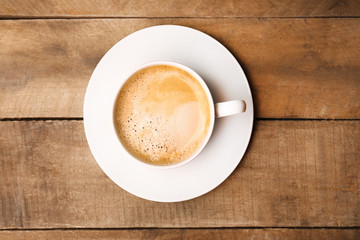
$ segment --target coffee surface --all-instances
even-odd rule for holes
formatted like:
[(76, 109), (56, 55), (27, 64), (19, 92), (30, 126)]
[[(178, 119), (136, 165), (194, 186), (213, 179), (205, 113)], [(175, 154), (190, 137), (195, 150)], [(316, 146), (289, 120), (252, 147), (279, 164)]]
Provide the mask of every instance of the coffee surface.
[(137, 72), (129, 78), (120, 91), (115, 104), (114, 115), (114, 121), (118, 136), (125, 147), (132, 155), (138, 159), (151, 164), (160, 165), (167, 165), (177, 163), (188, 158), (195, 153), (204, 142), (210, 127), (211, 118), (210, 114), (210, 105), (206, 93), (200, 83), (189, 73), (179, 68), (167, 65), (157, 65), (148, 67)]

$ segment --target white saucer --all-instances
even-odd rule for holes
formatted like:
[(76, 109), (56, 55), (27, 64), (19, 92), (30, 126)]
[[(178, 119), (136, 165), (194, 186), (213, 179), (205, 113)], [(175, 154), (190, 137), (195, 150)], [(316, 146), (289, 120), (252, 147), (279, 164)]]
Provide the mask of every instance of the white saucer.
[[(202, 195), (212, 190), (225, 180), (238, 165), (244, 154), (251, 137), (253, 122), (253, 103), (250, 89), (246, 78), (238, 62), (224, 46), (211, 37), (199, 31), (187, 27), (170, 25), (163, 25), (144, 29), (131, 34), (120, 41), (106, 53), (97, 66), (91, 78), (86, 92), (84, 106), (84, 121), (86, 136), (91, 150), (96, 160), (105, 173), (118, 185), (125, 190), (141, 198), (161, 202), (174, 202), (188, 200)], [(205, 80), (211, 92), (215, 102), (239, 99), (246, 100), (248, 110), (244, 113), (215, 120), (215, 127), (210, 140), (205, 148), (196, 158), (186, 165), (172, 169), (154, 169), (143, 165), (134, 160), (120, 147), (120, 143), (112, 129), (112, 104), (120, 87), (125, 80), (125, 76), (133, 69), (140, 65), (157, 60), (167, 60), (177, 62), (192, 68)]]

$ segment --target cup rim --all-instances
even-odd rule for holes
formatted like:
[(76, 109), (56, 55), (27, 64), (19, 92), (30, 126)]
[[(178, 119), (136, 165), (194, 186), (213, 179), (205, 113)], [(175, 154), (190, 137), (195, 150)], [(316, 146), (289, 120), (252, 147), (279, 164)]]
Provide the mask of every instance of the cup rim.
[[(112, 127), (121, 146), (125, 152), (129, 154), (131, 158), (135, 160), (141, 164), (154, 169), (170, 169), (182, 166), (188, 163), (197, 157), (205, 147), (209, 141), (212, 134), (214, 128), (215, 118), (215, 111), (214, 102), (210, 91), (208, 87), (205, 82), (199, 74), (189, 67), (184, 65), (177, 62), (165, 60), (159, 61), (152, 61), (141, 65), (137, 67), (131, 71), (126, 75), (125, 80), (120, 86), (116, 93), (115, 98), (112, 105)], [(201, 85), (207, 96), (209, 102), (210, 108), (210, 123), (208, 131), (205, 139), (200, 147), (189, 157), (177, 163), (166, 165), (158, 165), (147, 163), (137, 158), (126, 149), (119, 137), (115, 124), (115, 105), (119, 94), (121, 90), (130, 77), (139, 71), (148, 67), (149, 67), (159, 65), (167, 65), (179, 68), (187, 72), (193, 76)]]

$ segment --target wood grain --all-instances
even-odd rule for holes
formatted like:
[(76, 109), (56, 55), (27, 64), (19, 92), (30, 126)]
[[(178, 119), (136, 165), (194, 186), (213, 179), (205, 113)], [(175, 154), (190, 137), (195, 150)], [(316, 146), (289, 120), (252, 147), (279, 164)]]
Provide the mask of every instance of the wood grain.
[(108, 240), (112, 239), (133, 240), (131, 239), (146, 240), (150, 239), (155, 240), (183, 239), (196, 240), (211, 239), (215, 240), (230, 239), (258, 239), (269, 240), (286, 239), (301, 240), (305, 239), (330, 240), (339, 240), (337, 239), (348, 240), (352, 239), (357, 240), (360, 236), (360, 229), (155, 229), (133, 230), (107, 230), (63, 230), (43, 231), (39, 230), (35, 231), (0, 231), (0, 238), (3, 240), (16, 240), (20, 239), (33, 240), (44, 240), (51, 239), (55, 240), (78, 239), (104, 239)]
[(176, 203), (158, 203), (140, 199), (126, 192), (113, 183), (102, 171), (93, 158), (87, 145), (84, 134), (82, 121), (0, 121), (0, 229), (27, 228), (114, 228), (133, 227), (249, 227), (356, 227), (360, 226), (360, 174), (359, 154), (360, 150), (360, 121), (259, 121), (255, 124), (253, 137), (247, 153), (239, 166), (229, 178), (217, 188), (204, 196), (189, 201)]
[(97, 63), (109, 48), (128, 34), (145, 27), (161, 24), (177, 24), (193, 27), (213, 36), (226, 46), (237, 58), (244, 68), (252, 88), (256, 109), (256, 116), (260, 118), (295, 118), (360, 119), (360, 35), (359, 20), (353, 19), (252, 19), (140, 19), (84, 20), (34, 20), (0, 21), (0, 90), (0, 118), (41, 117), (82, 117), (83, 98), (90, 77)]
[(5, 18), (23, 18), (56, 17), (318, 17), (341, 16), (360, 16), (360, 5), (358, 0), (324, 0), (320, 1), (302, 0), (273, 0), (269, 1), (255, 0), (229, 0), (225, 1), (219, 0), (192, 0), (188, 1), (176, 0), (140, 0), (136, 1), (116, 0), (45, 0), (30, 0), (26, 1), (16, 0), (0, 0), (0, 17)]

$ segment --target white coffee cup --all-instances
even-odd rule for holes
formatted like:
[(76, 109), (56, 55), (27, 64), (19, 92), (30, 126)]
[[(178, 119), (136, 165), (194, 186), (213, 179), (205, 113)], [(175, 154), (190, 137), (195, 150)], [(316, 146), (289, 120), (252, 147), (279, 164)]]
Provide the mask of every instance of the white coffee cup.
[[(244, 100), (236, 100), (221, 102), (214, 104), (212, 96), (205, 82), (195, 71), (188, 67), (184, 65), (175, 62), (169, 61), (154, 61), (140, 66), (130, 72), (127, 77), (123, 84), (125, 84), (128, 79), (137, 72), (145, 68), (153, 66), (162, 65), (167, 65), (171, 66), (176, 67), (185, 71), (192, 75), (201, 85), (207, 96), (210, 106), (210, 123), (208, 132), (206, 137), (202, 145), (198, 148), (196, 152), (186, 159), (180, 162), (174, 164), (168, 165), (155, 165), (147, 163), (141, 160), (136, 158), (129, 153), (123, 145), (119, 138), (119, 141), (122, 147), (134, 160), (151, 168), (164, 169), (179, 167), (188, 163), (192, 160), (196, 158), (205, 147), (209, 140), (213, 131), (215, 120), (217, 118), (225, 117), (241, 113), (246, 111), (246, 104)], [(112, 117), (113, 125), (113, 131), (117, 132), (116, 131), (114, 116)], [(116, 98), (113, 103), (113, 108), (115, 108)], [(118, 95), (123, 85), (119, 88)]]

